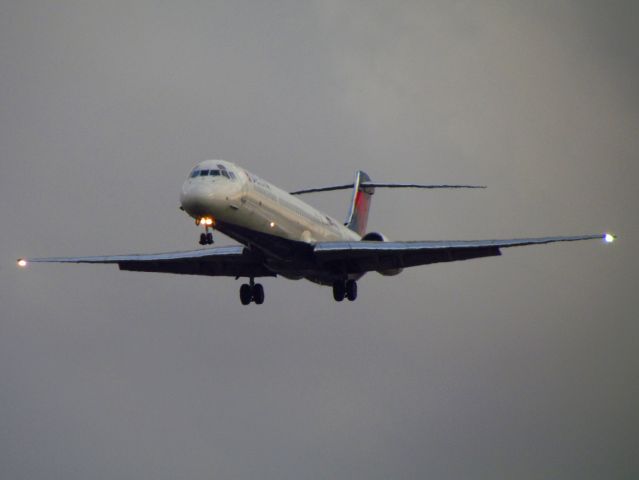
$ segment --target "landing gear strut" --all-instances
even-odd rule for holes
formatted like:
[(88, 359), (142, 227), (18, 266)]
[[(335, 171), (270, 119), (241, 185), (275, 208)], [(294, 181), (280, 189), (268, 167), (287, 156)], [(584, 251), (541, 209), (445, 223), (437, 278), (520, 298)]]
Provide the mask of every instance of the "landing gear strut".
[(333, 296), (336, 301), (341, 302), (346, 298), (350, 301), (354, 301), (357, 297), (357, 284), (355, 280), (348, 280), (344, 281), (336, 281), (333, 285)]
[(199, 245), (210, 245), (214, 243), (213, 234), (209, 232), (209, 228), (212, 228), (215, 224), (214, 218), (209, 217), (205, 217), (201, 218), (197, 218), (195, 222), (197, 226), (203, 225), (206, 231), (200, 234)]
[(252, 301), (259, 305), (264, 302), (265, 296), (264, 289), (262, 285), (258, 283), (254, 283), (254, 279), (252, 277), (249, 284), (242, 284), (240, 288), (240, 300), (243, 305), (248, 305)]

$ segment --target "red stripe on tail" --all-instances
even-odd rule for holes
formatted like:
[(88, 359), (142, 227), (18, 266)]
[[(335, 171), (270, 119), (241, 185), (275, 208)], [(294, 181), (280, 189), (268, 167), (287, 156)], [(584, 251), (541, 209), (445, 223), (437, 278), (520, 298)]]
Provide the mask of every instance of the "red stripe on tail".
[(371, 181), (370, 177), (363, 171), (357, 171), (356, 178), (354, 184), (354, 188), (349, 217), (346, 223), (347, 227), (362, 236), (366, 233), (369, 212), (371, 201), (371, 197), (374, 192), (374, 187), (361, 187), (359, 183)]

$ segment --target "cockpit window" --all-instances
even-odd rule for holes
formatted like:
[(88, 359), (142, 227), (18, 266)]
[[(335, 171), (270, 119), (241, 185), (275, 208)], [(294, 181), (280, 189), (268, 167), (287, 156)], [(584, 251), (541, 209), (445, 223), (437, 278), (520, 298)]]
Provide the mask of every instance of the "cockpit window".
[(195, 169), (190, 173), (190, 178), (209, 176), (223, 176), (228, 179), (234, 179), (236, 178), (234, 174), (224, 169), (220, 170), (216, 169)]

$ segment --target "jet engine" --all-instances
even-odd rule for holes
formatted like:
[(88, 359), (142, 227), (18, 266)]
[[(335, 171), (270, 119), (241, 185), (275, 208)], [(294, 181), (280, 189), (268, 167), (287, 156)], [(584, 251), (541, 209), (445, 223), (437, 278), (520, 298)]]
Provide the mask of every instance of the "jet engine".
[[(362, 241), (379, 242), (389, 242), (390, 240), (384, 234), (377, 232), (369, 232), (362, 237)], [(390, 266), (389, 268), (385, 268), (376, 271), (385, 276), (392, 276), (397, 275), (403, 271), (403, 268), (399, 267), (394, 267)], [(380, 263), (385, 264), (385, 259), (380, 255)]]

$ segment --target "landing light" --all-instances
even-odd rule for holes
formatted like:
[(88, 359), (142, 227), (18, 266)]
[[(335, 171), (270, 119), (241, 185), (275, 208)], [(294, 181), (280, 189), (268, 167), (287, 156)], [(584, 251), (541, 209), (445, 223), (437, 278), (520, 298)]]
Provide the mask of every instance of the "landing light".
[(213, 219), (211, 218), (206, 218), (205, 220), (205, 224), (209, 226), (213, 224)]
[(270, 225), (271, 228), (274, 228), (275, 226), (275, 222), (271, 221), (269, 225)]
[(616, 238), (615, 236), (609, 233), (606, 233), (604, 236), (604, 241), (607, 243), (613, 243)]
[(17, 262), (18, 266), (23, 268), (27, 266), (28, 262), (24, 259), (19, 259)]

